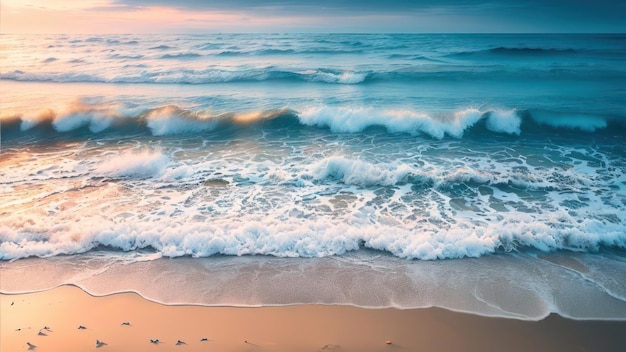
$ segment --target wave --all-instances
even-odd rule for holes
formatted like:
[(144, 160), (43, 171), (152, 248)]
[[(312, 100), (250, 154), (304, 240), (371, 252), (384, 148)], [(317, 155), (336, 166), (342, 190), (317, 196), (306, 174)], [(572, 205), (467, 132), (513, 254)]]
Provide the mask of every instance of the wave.
[[(82, 253), (104, 247), (124, 251), (147, 249), (155, 250), (167, 257), (191, 256), (197, 258), (218, 255), (268, 255), (278, 257), (294, 257), (315, 258), (341, 255), (363, 248), (379, 250), (400, 258), (427, 260), (479, 257), (499, 251), (511, 251), (528, 248), (544, 251), (568, 250), (583, 252), (598, 251), (601, 247), (626, 249), (626, 237), (622, 223), (603, 222), (597, 219), (580, 219), (576, 227), (560, 226), (554, 221), (538, 221), (533, 217), (510, 213), (501, 220), (483, 224), (480, 228), (463, 223), (453, 227), (443, 227), (427, 222), (408, 226), (374, 215), (368, 207), (358, 211), (349, 224), (327, 218), (322, 221), (297, 217), (279, 220), (249, 216), (243, 221), (216, 218), (209, 222), (180, 222), (166, 216), (160, 220), (119, 222), (104, 218), (92, 218), (88, 229), (79, 222), (45, 228), (28, 224), (23, 229), (0, 225), (0, 260), (9, 260), (33, 256), (44, 257)], [(34, 224), (41, 224), (39, 220), (27, 220)]]
[(201, 57), (202, 55), (198, 53), (192, 52), (186, 52), (184, 53), (166, 54), (161, 56), (160, 58), (163, 59), (177, 59), (194, 58)]
[[(607, 79), (612, 81), (626, 78), (626, 71), (596, 69), (592, 71), (573, 68), (521, 69), (509, 70), (499, 65), (475, 67), (442, 67), (398, 69), (388, 71), (331, 69), (327, 68), (297, 69), (281, 69), (274, 67), (235, 69), (191, 69), (177, 68), (164, 71), (157, 71), (149, 69), (133, 70), (130, 65), (125, 67), (129, 72), (112, 76), (109, 72), (60, 71), (36, 72), (17, 70), (0, 73), (0, 79), (29, 82), (77, 82), (167, 84), (206, 84), (240, 82), (284, 81), (313, 82), (331, 84), (366, 84), (376, 82), (418, 82), (435, 80), (456, 82), (466, 80), (484, 79), (488, 81), (505, 81), (531, 78), (552, 81), (558, 79)], [(197, 53), (164, 54), (160, 59), (193, 59), (205, 56)], [(140, 55), (121, 55), (113, 54), (108, 58), (124, 60), (129, 59), (136, 60), (145, 58)], [(417, 57), (413, 60), (432, 60), (427, 58)], [(149, 68), (149, 65), (142, 64), (144, 68)]]
[(299, 108), (285, 108), (253, 111), (213, 112), (209, 110), (191, 110), (172, 105), (157, 107), (128, 106), (119, 104), (91, 105), (78, 101), (59, 111), (44, 108), (36, 115), (5, 111), (0, 116), (3, 122), (2, 135), (7, 139), (23, 137), (32, 132), (42, 131), (62, 133), (73, 132), (95, 134), (106, 132), (117, 133), (148, 133), (158, 136), (208, 132), (227, 127), (243, 128), (247, 125), (263, 123), (272, 120), (279, 121), (266, 128), (292, 126), (294, 121), (301, 127), (316, 127), (328, 130), (332, 133), (360, 133), (372, 128), (383, 128), (389, 133), (404, 133), (415, 136), (421, 135), (436, 139), (450, 138), (459, 139), (468, 133), (472, 136), (487, 133), (520, 136), (526, 133), (548, 133), (554, 131), (577, 133), (596, 133), (602, 131), (613, 133), (626, 130), (626, 120), (601, 115), (557, 112), (542, 110), (494, 109), (468, 108), (450, 112), (431, 113), (414, 109), (389, 109), (370, 107), (350, 107), (321, 105)]
[(448, 57), (458, 57), (481, 56), (504, 56), (526, 58), (531, 56), (535, 57), (561, 55), (574, 55), (582, 52), (579, 50), (568, 48), (564, 49), (556, 48), (510, 47), (495, 47), (495, 48), (475, 50), (473, 51), (466, 51), (449, 54)]
[(360, 49), (354, 50), (356, 49), (268, 49), (246, 50), (239, 48), (233, 48), (222, 51), (213, 55), (218, 56), (236, 57), (237, 56), (261, 56), (284, 55), (325, 55), (330, 56), (334, 55), (355, 54), (361, 54), (364, 52)]
[[(58, 72), (37, 73), (18, 70), (0, 74), (0, 79), (20, 81), (43, 82), (57, 82), (61, 83), (78, 82), (124, 83), (196, 84), (239, 82), (285, 80), (292, 80), (308, 82), (315, 82), (333, 84), (357, 84), (365, 82), (374, 77), (368, 72), (361, 72), (338, 70), (322, 69), (295, 71), (288, 71), (261, 69), (253, 69), (236, 71), (226, 70), (176, 70), (169, 72), (155, 72), (143, 70), (134, 74), (117, 76), (109, 78), (100, 75), (80, 72), (68, 72), (64, 73)], [(201, 55), (192, 53), (190, 54), (166, 54), (167, 58), (195, 58)], [(137, 59), (137, 57), (130, 56), (126, 59)]]
[(165, 50), (174, 49), (174, 47), (166, 45), (158, 45), (160, 46), (151, 47), (147, 50)]
[(301, 123), (312, 126), (327, 127), (334, 133), (351, 133), (360, 132), (370, 127), (378, 126), (386, 128), (390, 133), (409, 133), (415, 135), (424, 134), (434, 138), (441, 139), (447, 136), (458, 138), (462, 137), (464, 133), (475, 125), (481, 120), (485, 119), (487, 129), (496, 133), (520, 134), (521, 118), (516, 110), (494, 110), (482, 111), (478, 109), (472, 108), (457, 111), (450, 114), (435, 115), (410, 109), (388, 110), (364, 107), (360, 108), (332, 107), (324, 106), (304, 109), (298, 114)]
[(437, 63), (444, 63), (444, 61), (439, 59), (432, 58), (425, 56), (421, 55), (409, 54), (392, 54), (387, 57), (390, 59), (405, 59), (415, 61), (423, 61)]
[(113, 59), (126, 59), (137, 60), (143, 58), (144, 56), (140, 54), (136, 55), (129, 55), (115, 54), (111, 54), (113, 55), (109, 55), (108, 58)]
[[(35, 256), (43, 257), (82, 253), (103, 248), (127, 251), (150, 249), (168, 257), (207, 257), (217, 255), (269, 255), (279, 257), (325, 257), (345, 254), (363, 248), (379, 250), (400, 258), (429, 260), (483, 256), (491, 253), (529, 248), (546, 252), (560, 250), (591, 252), (607, 247), (626, 249), (626, 234), (623, 230), (624, 205), (601, 204), (597, 202), (604, 190), (625, 181), (623, 177), (598, 185), (595, 170), (581, 174), (579, 170), (559, 170), (563, 178), (554, 180), (555, 168), (538, 167), (529, 172), (478, 167), (474, 169), (441, 167), (434, 169), (411, 162), (378, 162), (340, 156), (325, 157), (299, 170), (280, 170), (262, 175), (249, 169), (258, 179), (258, 186), (241, 185), (221, 179), (207, 179), (209, 166), (201, 162), (182, 163), (164, 150), (142, 146), (138, 148), (111, 149), (102, 154), (74, 161), (72, 166), (55, 171), (60, 178), (73, 178), (71, 187), (30, 194), (31, 199), (20, 198), (16, 204), (4, 204), (12, 209), (35, 204), (55, 216), (43, 217), (38, 211), (6, 212), (0, 225), (0, 261)], [(469, 185), (477, 190), (488, 184), (492, 195), (503, 187), (516, 187), (524, 193), (534, 189), (550, 192), (553, 199), (543, 210), (538, 212), (474, 210), (457, 202), (455, 189)], [(586, 201), (584, 213), (576, 214), (563, 204), (565, 193), (581, 193), (580, 201)], [(385, 205), (368, 197), (381, 194), (381, 186), (392, 193)], [(344, 203), (349, 212), (324, 210), (324, 204)], [(271, 208), (263, 208), (265, 194), (278, 199)], [(392, 210), (399, 202), (411, 208), (395, 214)], [(235, 206), (228, 205), (230, 197), (246, 199)], [(20, 183), (9, 176), (1, 180), (19, 187)], [(46, 177), (45, 173), (26, 171), (30, 177)], [(290, 180), (281, 180), (277, 187), (277, 175), (282, 171)], [(213, 211), (213, 207), (224, 201), (225, 209)], [(198, 222), (199, 206), (207, 211)], [(516, 193), (509, 190), (506, 199), (514, 200)], [(561, 181), (571, 177), (573, 186)], [(225, 178), (228, 171), (217, 167)], [(85, 178), (80, 182), (74, 178), (78, 174)], [(130, 197), (131, 189), (140, 192)], [(350, 192), (337, 192), (339, 187)], [(421, 214), (414, 218), (405, 214)], [(220, 192), (224, 197), (213, 199)], [(158, 202), (156, 207), (145, 205)]]
[(331, 157), (322, 160), (312, 167), (312, 173), (313, 177), (319, 180), (329, 178), (343, 182), (344, 184), (361, 186), (365, 187), (374, 186), (386, 186), (395, 185), (404, 180), (417, 171), (405, 164), (398, 165), (396, 164), (374, 164), (358, 160), (354, 160), (343, 157)]
[(135, 40), (125, 41), (113, 39), (107, 39), (106, 41), (107, 45), (138, 45), (139, 43), (139, 42)]
[(103, 160), (96, 170), (95, 175), (114, 178), (148, 178), (161, 176), (166, 172), (166, 168), (171, 161), (168, 157), (159, 152), (145, 150), (140, 152), (129, 151)]
[(215, 56), (254, 56), (275, 55), (282, 55), (293, 54), (297, 52), (292, 49), (261, 49), (259, 50), (246, 51), (240, 50), (228, 50), (220, 52)]
[(535, 55), (538, 54), (572, 54), (580, 51), (570, 48), (566, 49), (548, 48), (520, 48), (500, 47), (495, 48), (487, 50), (492, 53), (499, 54), (512, 54), (516, 55), (531, 54)]
[(460, 185), (491, 186), (503, 190), (508, 190), (512, 187), (526, 191), (550, 192), (555, 190), (556, 179), (574, 184), (589, 186), (588, 181), (578, 178), (569, 171), (563, 171), (561, 176), (549, 175), (544, 175), (539, 172), (534, 174), (523, 168), (519, 170), (505, 173), (493, 172), (481, 169), (463, 168), (438, 172), (423, 169), (404, 163), (375, 163), (357, 159), (352, 159), (341, 156), (332, 156), (323, 159), (312, 165), (307, 173), (312, 179), (318, 182), (337, 182), (351, 186), (358, 186), (364, 188), (410, 185), (415, 189), (432, 189), (444, 192)]
[(6, 113), (0, 116), (3, 122), (3, 136), (17, 135), (27, 133), (32, 130), (54, 131), (60, 133), (87, 130), (91, 133), (100, 133), (106, 131), (118, 132), (135, 134), (147, 130), (153, 135), (158, 136), (189, 133), (199, 133), (205, 131), (211, 131), (219, 126), (244, 125), (259, 121), (268, 120), (279, 116), (294, 114), (291, 110), (285, 109), (245, 112), (231, 112), (214, 114), (209, 111), (194, 111), (182, 109), (176, 106), (168, 106), (145, 109), (113, 105), (89, 105), (77, 102), (58, 113), (51, 109), (45, 109), (34, 116)]

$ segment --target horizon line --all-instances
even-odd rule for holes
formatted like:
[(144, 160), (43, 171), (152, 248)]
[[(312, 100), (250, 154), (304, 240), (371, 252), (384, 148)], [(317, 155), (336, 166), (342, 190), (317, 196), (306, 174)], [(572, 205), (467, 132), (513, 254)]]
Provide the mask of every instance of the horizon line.
[(329, 34), (352, 35), (377, 34), (398, 35), (466, 35), (509, 35), (513, 34), (524, 35), (626, 35), (626, 32), (514, 32), (516, 31), (508, 32), (348, 32), (324, 32), (306, 31), (264, 32), (235, 32), (226, 31), (222, 32), (196, 32), (160, 33), (156, 32), (152, 33), (135, 33), (131, 32), (123, 33), (116, 33), (110, 32), (102, 33), (92, 32), (78, 33), (56, 32), (42, 33), (6, 32), (0, 32), (0, 35), (190, 35), (229, 34), (243, 34), (247, 35), (254, 34), (267, 34), (272, 35), (295, 34)]

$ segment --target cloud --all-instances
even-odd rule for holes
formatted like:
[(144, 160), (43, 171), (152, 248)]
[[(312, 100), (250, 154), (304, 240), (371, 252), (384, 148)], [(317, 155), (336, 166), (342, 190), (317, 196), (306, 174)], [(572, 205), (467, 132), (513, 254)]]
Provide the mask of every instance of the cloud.
[(86, 10), (90, 11), (99, 12), (129, 12), (140, 11), (144, 9), (144, 6), (134, 5), (110, 5), (108, 6), (98, 6), (87, 8)]
[[(626, 32), (626, 22), (622, 19), (626, 10), (626, 1), (604, 0), (481, 0), (51, 0), (45, 2), (49, 9), (30, 9), (14, 0), (2, 0), (3, 10), (0, 14), (4, 28), (18, 32), (69, 32), (86, 31), (163, 33), (225, 31), (246, 32), (283, 31), (374, 32)], [(67, 11), (68, 4), (72, 5), (72, 11)]]
[(608, 16), (612, 18), (621, 18), (626, 12), (626, 1), (604, 0), (502, 0), (498, 1), (492, 0), (114, 0), (113, 4), (132, 6), (161, 6), (189, 10), (254, 11), (269, 11), (275, 13), (281, 12), (295, 14), (303, 10), (329, 14), (360, 14), (383, 13), (387, 14), (402, 13), (435, 9), (460, 9), (482, 11), (488, 10), (508, 12), (512, 15), (518, 10), (529, 10), (537, 14), (541, 11), (548, 11), (547, 15), (579, 15), (592, 17), (603, 16)]
[(290, 0), (229, 0), (225, 1), (205, 0), (114, 0), (116, 4), (124, 5), (153, 6), (161, 6), (174, 7), (182, 9), (211, 10), (222, 10), (239, 11), (246, 10), (255, 11), (262, 10), (292, 12), (296, 12), (303, 9), (315, 10), (317, 12), (340, 12), (367, 13), (378, 12), (391, 13), (425, 9), (433, 7), (450, 6), (464, 6), (482, 4), (485, 0), (431, 0), (425, 1), (403, 0)]
[(310, 17), (314, 16), (337, 17), (390, 16), (408, 16), (451, 15), (474, 20), (483, 20), (499, 22), (510, 22), (512, 27), (551, 31), (573, 31), (578, 32), (611, 31), (621, 32), (626, 31), (626, 22), (622, 19), (626, 11), (626, 1), (603, 0), (465, 0), (113, 0), (113, 4), (125, 6), (158, 6), (174, 8), (185, 11), (212, 11), (245, 13), (257, 16), (273, 16)]

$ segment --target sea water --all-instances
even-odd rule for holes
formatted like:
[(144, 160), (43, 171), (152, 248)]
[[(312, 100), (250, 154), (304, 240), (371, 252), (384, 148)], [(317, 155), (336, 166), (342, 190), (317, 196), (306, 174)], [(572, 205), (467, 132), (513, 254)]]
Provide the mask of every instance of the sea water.
[(0, 115), (1, 123), (0, 178), (0, 291), (27, 292), (73, 283), (96, 295), (132, 290), (159, 302), (249, 306), (312, 303), (408, 308), (435, 306), (487, 315), (538, 319), (552, 312), (575, 318), (626, 319), (626, 35), (425, 35), (365, 34), (214, 34), (206, 35), (0, 35)]

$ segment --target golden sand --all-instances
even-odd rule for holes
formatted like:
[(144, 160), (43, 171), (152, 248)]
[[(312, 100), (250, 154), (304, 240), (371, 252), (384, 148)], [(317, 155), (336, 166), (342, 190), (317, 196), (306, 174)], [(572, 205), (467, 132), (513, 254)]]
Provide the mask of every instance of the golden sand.
[(433, 308), (409, 310), (387, 309), (367, 309), (343, 306), (306, 305), (253, 308), (184, 306), (170, 306), (151, 302), (132, 292), (101, 297), (93, 297), (74, 286), (64, 286), (44, 292), (14, 295), (0, 295), (0, 351), (6, 352), (34, 350), (39, 351), (316, 351), (604, 351), (618, 351), (626, 345), (626, 322), (575, 321), (552, 315), (539, 323), (507, 319), (483, 317)]

